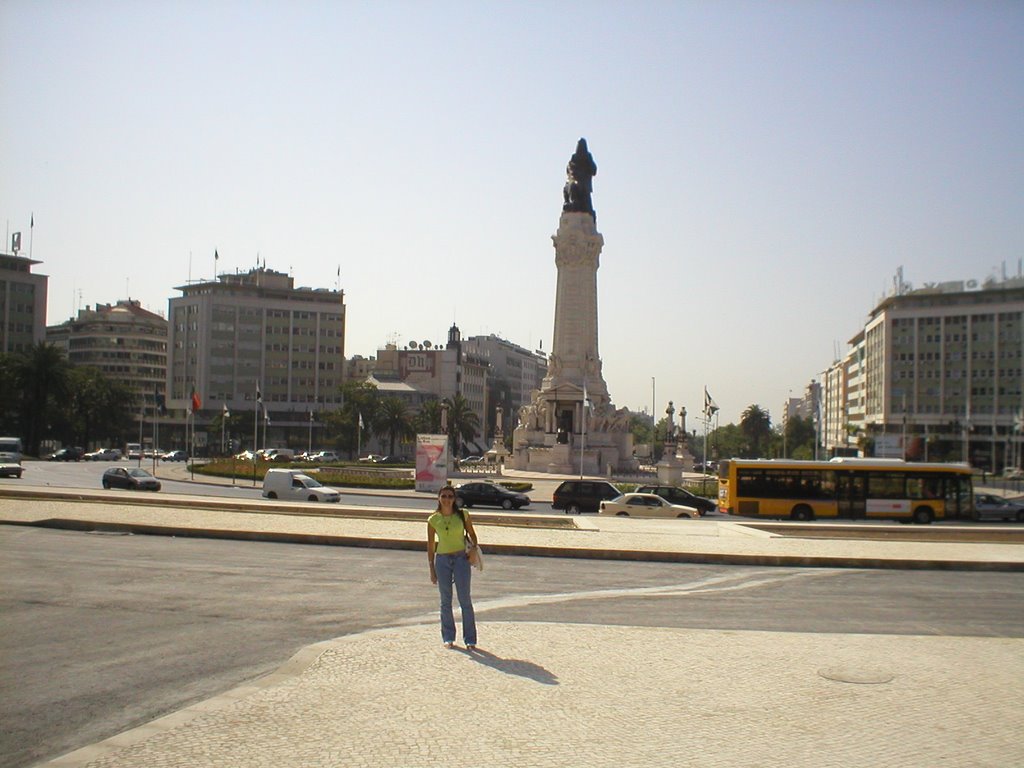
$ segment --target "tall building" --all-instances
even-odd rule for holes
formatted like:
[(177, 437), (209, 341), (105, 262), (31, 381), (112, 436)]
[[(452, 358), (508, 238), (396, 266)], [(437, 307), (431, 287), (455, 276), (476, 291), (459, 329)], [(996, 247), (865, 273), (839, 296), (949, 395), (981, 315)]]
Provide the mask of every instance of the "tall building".
[(291, 428), (309, 429), (311, 413), (338, 405), (343, 374), (345, 321), (344, 292), (334, 289), (295, 287), (292, 276), (259, 266), (245, 273), (219, 275), (216, 280), (193, 283), (176, 288), (184, 294), (169, 301), (168, 408), (188, 409), (193, 387), (206, 411), (215, 412), (226, 406), (230, 412), (254, 409), (258, 384), (273, 439), (285, 439)]
[(136, 391), (147, 411), (155, 407), (157, 395), (164, 396), (166, 387), (168, 322), (162, 317), (142, 308), (139, 300), (118, 300), (115, 304), (99, 304), (79, 311), (77, 317), (46, 328), (46, 338), (48, 342), (65, 350), (68, 361), (75, 365), (94, 367), (109, 378), (120, 380)]
[(45, 340), (48, 276), (32, 272), (32, 267), (41, 263), (15, 254), (0, 254), (0, 353), (10, 353), (26, 351), (36, 344)]
[(547, 372), (547, 358), (541, 353), (531, 351), (492, 334), (469, 337), (464, 343), (464, 349), (489, 362), (488, 393), (488, 436), (492, 433), (494, 426), (493, 420), (496, 414), (496, 407), (500, 405), (503, 410), (502, 428), (506, 434), (510, 434), (516, 425), (517, 414), (520, 408), (530, 402), (532, 391), (540, 388), (543, 379)]
[(479, 450), (486, 450), (484, 435), (489, 373), (489, 362), (467, 343), (462, 340), (459, 328), (454, 325), (449, 329), (447, 345), (443, 348), (426, 343), (401, 349), (390, 343), (383, 349), (379, 349), (373, 367), (373, 377), (380, 382), (399, 381), (412, 388), (419, 398), (433, 396), (439, 399), (450, 398), (456, 394), (462, 395), (479, 420), (480, 430), (470, 442), (475, 443)]
[[(974, 466), (997, 470), (1009, 464), (1019, 465), (1024, 411), (1024, 276), (1008, 279), (934, 284), (917, 290), (899, 280), (896, 290), (873, 309), (863, 331), (863, 353), (852, 350), (847, 379), (847, 419), (854, 425), (862, 412), (861, 432), (865, 442), (871, 444), (875, 455), (938, 460), (968, 461)], [(856, 362), (862, 362), (862, 371), (855, 369)]]

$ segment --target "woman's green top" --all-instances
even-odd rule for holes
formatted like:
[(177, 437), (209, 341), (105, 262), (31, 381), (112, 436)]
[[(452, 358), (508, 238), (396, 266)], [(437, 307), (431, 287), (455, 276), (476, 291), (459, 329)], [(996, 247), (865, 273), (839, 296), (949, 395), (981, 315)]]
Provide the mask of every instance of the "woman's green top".
[[(428, 524), (437, 534), (438, 544), (436, 550), (437, 554), (451, 554), (465, 550), (465, 544), (464, 540), (465, 532), (464, 522), (457, 511), (448, 517), (436, 511), (428, 519)], [(464, 515), (468, 518), (468, 513), (463, 511)]]

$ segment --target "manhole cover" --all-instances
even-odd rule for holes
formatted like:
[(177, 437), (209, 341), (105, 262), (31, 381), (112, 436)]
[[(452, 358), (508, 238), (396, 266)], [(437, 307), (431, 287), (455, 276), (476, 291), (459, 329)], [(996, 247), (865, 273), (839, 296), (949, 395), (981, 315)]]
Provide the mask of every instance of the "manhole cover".
[(855, 684), (862, 684), (869, 685), (890, 683), (896, 675), (883, 670), (839, 666), (823, 668), (818, 670), (819, 676), (832, 681)]

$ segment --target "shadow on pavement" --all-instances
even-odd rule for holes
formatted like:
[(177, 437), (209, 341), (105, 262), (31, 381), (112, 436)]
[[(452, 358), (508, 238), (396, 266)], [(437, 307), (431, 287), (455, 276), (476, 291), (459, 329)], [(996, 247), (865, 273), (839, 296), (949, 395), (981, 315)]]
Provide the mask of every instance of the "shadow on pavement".
[(515, 675), (533, 680), (544, 685), (559, 685), (558, 677), (539, 665), (525, 660), (509, 659), (504, 659), (478, 647), (473, 651), (466, 651), (467, 655), (476, 662), (495, 669), (506, 674)]

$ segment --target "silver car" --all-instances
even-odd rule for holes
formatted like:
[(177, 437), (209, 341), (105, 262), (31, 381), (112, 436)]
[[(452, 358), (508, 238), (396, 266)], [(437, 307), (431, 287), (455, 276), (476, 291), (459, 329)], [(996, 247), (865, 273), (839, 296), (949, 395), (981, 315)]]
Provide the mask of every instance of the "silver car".
[(1006, 499), (992, 494), (976, 494), (974, 498), (974, 519), (979, 521), (986, 520), (996, 520), (1024, 522), (1024, 504)]

